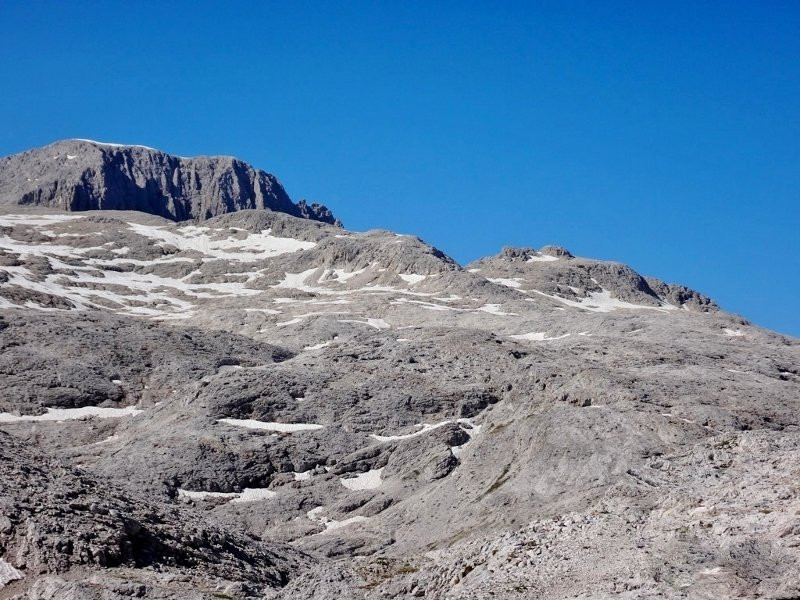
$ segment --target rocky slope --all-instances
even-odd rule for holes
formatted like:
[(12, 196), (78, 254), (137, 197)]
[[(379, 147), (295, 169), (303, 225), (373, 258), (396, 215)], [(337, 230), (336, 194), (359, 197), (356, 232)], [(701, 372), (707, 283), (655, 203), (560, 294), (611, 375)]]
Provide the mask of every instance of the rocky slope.
[(66, 212), (10, 206), (0, 218), (0, 458), (5, 466), (0, 471), (0, 599), (5, 598), (392, 598), (791, 598), (800, 596), (800, 428), (800, 343), (727, 314), (701, 294), (639, 275), (624, 265), (574, 257), (563, 248), (510, 249), (462, 268), (446, 255), (414, 237), (383, 231), (359, 233), (273, 211), (244, 210), (189, 224), (131, 211)]
[[(27, 490), (24, 498), (4, 495), (0, 502), (0, 543), (5, 551), (3, 560), (16, 571), (2, 590), (5, 594), (25, 590), (31, 597), (68, 596), (105, 587), (88, 581), (93, 568), (102, 568), (118, 594), (138, 596), (143, 591), (154, 597), (188, 597), (197, 589), (250, 595), (285, 585), (291, 573), (309, 562), (308, 558), (288, 547), (267, 544), (205, 522), (189, 508), (159, 505), (136, 493), (119, 489), (39, 452), (5, 433), (0, 431), (0, 479), (4, 490)], [(141, 578), (129, 574), (138, 570), (150, 575), (147, 585), (140, 584)], [(48, 574), (27, 583), (23, 574)]]
[(189, 220), (202, 220), (243, 209), (267, 209), (332, 224), (338, 222), (327, 208), (319, 204), (293, 203), (275, 177), (232, 157), (223, 156), (183, 158), (142, 146), (128, 146), (73, 139), (60, 141), (44, 147), (0, 159), (0, 205), (22, 205), (50, 207), (68, 211), (105, 210), (136, 210), (178, 221)]

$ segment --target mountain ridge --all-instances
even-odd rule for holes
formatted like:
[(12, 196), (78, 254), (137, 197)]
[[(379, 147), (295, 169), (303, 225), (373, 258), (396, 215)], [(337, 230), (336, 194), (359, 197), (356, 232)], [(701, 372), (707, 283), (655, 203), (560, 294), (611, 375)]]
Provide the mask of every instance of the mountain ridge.
[(147, 146), (114, 144), (82, 139), (70, 139), (54, 142), (46, 146), (0, 158), (0, 205), (33, 205), (72, 211), (99, 209), (136, 210), (164, 217), (174, 221), (202, 220), (245, 208), (269, 209), (299, 217), (334, 224), (340, 223), (324, 205), (304, 202), (293, 203), (276, 177), (231, 156), (215, 156), (179, 157)]
[[(109, 143), (80, 138), (55, 141), (45, 146), (0, 158), (0, 206), (36, 206), (79, 212), (90, 210), (134, 210), (176, 221), (203, 221), (223, 215), (251, 209), (263, 209), (341, 227), (341, 223), (327, 207), (319, 204), (293, 203), (275, 176), (253, 167), (234, 156), (212, 155), (181, 157), (145, 145)], [(642, 276), (623, 264), (628, 279), (634, 278), (643, 294), (664, 302), (668, 298), (677, 305), (712, 311), (718, 308), (713, 300), (680, 284), (668, 284), (655, 277)], [(540, 249), (504, 247), (495, 257), (481, 257), (464, 268), (489, 260), (528, 260), (539, 255), (551, 258), (576, 258), (562, 246), (548, 245)], [(573, 296), (567, 289), (567, 300)]]

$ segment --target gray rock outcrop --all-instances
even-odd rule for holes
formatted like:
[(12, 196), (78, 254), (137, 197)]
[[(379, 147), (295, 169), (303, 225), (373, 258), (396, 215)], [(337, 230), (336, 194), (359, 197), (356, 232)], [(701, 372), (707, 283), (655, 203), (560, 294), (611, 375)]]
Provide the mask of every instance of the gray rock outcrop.
[(142, 146), (127, 146), (72, 139), (56, 142), (50, 145), (0, 159), (0, 205), (18, 205), (47, 207), (70, 211), (103, 210), (136, 210), (178, 221), (201, 220), (244, 209), (267, 209), (299, 217), (333, 224), (339, 222), (325, 206), (302, 200), (295, 205), (275, 177), (233, 157), (223, 156), (180, 157)]

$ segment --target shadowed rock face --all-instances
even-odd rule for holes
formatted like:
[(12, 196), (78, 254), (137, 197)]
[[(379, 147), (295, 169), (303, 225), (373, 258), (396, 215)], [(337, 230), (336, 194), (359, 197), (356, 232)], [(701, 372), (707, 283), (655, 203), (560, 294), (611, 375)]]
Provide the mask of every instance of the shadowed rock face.
[(334, 224), (339, 223), (327, 208), (319, 204), (293, 203), (276, 178), (237, 159), (227, 156), (183, 158), (141, 146), (124, 146), (81, 140), (64, 140), (45, 147), (0, 159), (0, 205), (33, 205), (71, 211), (102, 210), (135, 210), (167, 218), (174, 221), (201, 220), (244, 209), (268, 209), (298, 217)]
[[(4, 490), (26, 489), (24, 501), (16, 501), (6, 494), (0, 500), (0, 546), (24, 571), (16, 571), (14, 580), (25, 572), (51, 573), (55, 577), (39, 581), (39, 590), (25, 597), (49, 596), (41, 593), (42, 589), (59, 582), (57, 575), (78, 568), (145, 568), (156, 564), (168, 566), (175, 573), (179, 573), (186, 589), (212, 585), (224, 586), (235, 580), (253, 592), (285, 585), (289, 574), (308, 561), (305, 556), (282, 545), (261, 543), (247, 536), (209, 525), (187, 508), (167, 508), (151, 503), (147, 498), (109, 486), (107, 481), (99, 481), (65, 463), (33, 453), (30, 446), (0, 431), (0, 480)], [(191, 573), (202, 564), (203, 582), (193, 581)], [(52, 597), (65, 598), (74, 597), (62, 591)]]

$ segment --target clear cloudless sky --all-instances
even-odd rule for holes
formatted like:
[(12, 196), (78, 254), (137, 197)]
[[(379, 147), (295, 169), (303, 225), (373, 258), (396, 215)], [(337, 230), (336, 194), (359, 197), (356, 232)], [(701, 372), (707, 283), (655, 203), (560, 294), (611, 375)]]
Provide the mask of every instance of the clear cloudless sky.
[(70, 137), (147, 145), (180, 155), (232, 154), (277, 175), (291, 196), (326, 203), (349, 229), (385, 228), (419, 235), (463, 263), (512, 245), (562, 244), (578, 255), (626, 262), (644, 274), (688, 285), (716, 299), (725, 308), (771, 328), (800, 337), (800, 3), (794, 0), (483, 2), (206, 2), (54, 2), (0, 1), (0, 156)]

